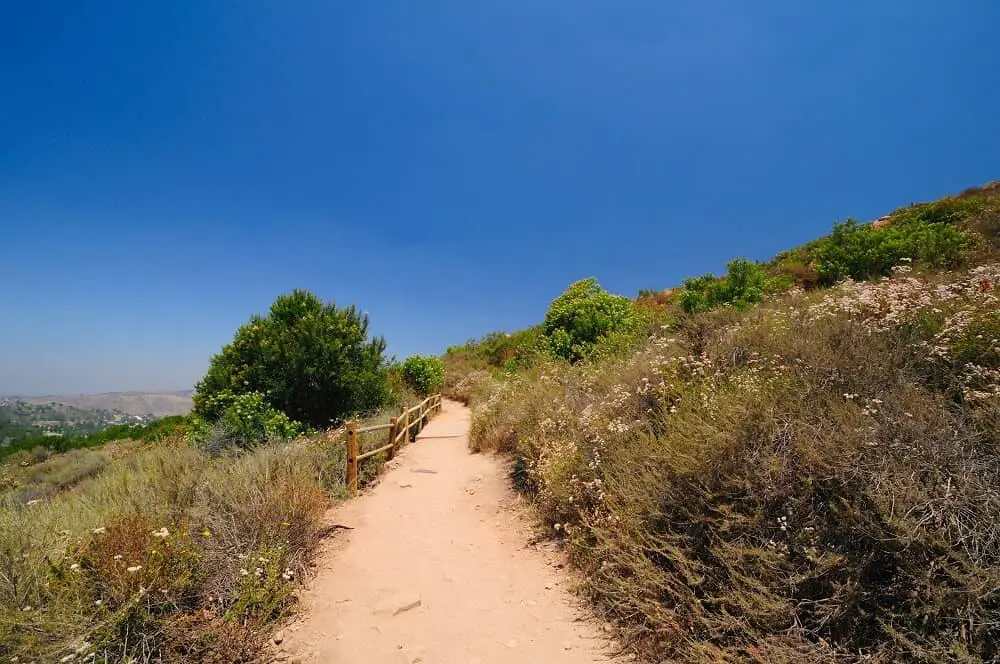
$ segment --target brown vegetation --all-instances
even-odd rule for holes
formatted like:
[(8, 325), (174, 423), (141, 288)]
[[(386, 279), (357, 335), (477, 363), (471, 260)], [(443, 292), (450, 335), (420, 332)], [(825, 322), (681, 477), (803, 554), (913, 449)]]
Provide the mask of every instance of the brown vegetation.
[[(298, 581), (307, 574), (311, 555), (322, 534), (320, 519), (332, 496), (343, 496), (346, 459), (342, 429), (312, 438), (264, 445), (215, 457), (179, 438), (152, 445), (115, 445), (51, 456), (22, 452), (10, 457), (4, 467), (7, 488), (0, 496), (0, 655), (7, 661), (58, 661), (66, 657), (103, 661), (224, 662), (228, 664), (255, 661), (269, 626), (291, 610)], [(376, 478), (382, 460), (374, 456), (362, 465), (362, 483)], [(362, 452), (379, 441), (362, 439)], [(389, 419), (389, 414), (366, 421), (366, 425)]]
[(911, 269), (903, 258), (889, 277), (817, 290), (808, 247), (785, 254), (768, 267), (793, 277), (798, 286), (742, 311), (731, 305), (687, 315), (667, 303), (668, 322), (631, 349), (572, 366), (546, 358), (505, 381), (482, 382), (472, 435), (474, 448), (512, 454), (514, 484), (532, 497), (549, 532), (564, 540), (585, 578), (582, 591), (617, 629), (624, 645), (649, 662), (979, 662), (1000, 660), (1000, 335), (1000, 266), (995, 255), (1000, 214), (994, 189), (980, 189), (958, 198), (896, 212), (953, 224), (970, 238), (959, 270)]

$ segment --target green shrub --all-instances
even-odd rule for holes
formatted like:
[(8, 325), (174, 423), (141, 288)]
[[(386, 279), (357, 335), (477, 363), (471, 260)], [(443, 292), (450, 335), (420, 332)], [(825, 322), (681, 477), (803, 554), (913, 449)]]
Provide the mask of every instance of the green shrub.
[(917, 205), (895, 212), (892, 216), (894, 224), (914, 222), (932, 224), (958, 224), (981, 211), (987, 205), (987, 200), (980, 196), (962, 197), (947, 197), (927, 204)]
[(492, 367), (505, 368), (512, 362), (520, 368), (529, 365), (539, 350), (542, 338), (542, 329), (539, 325), (510, 333), (502, 332), (491, 333), (477, 343), (477, 351), (487, 362)]
[[(952, 225), (932, 222), (920, 217), (918, 211), (907, 211), (887, 225), (880, 227), (861, 224), (852, 219), (836, 224), (832, 233), (816, 242), (812, 253), (817, 263), (817, 272), (822, 283), (829, 285), (848, 277), (858, 281), (889, 275), (893, 267), (909, 260), (915, 261), (919, 264), (938, 268), (953, 267), (961, 262), (969, 243), (968, 237)], [(947, 213), (932, 210), (924, 213), (930, 218), (951, 218)]]
[(193, 437), (196, 442), (207, 445), (215, 453), (223, 448), (233, 446), (245, 448), (268, 441), (293, 439), (305, 433), (305, 428), (299, 423), (292, 420), (284, 413), (275, 409), (266, 403), (262, 394), (255, 392), (244, 394), (234, 394), (226, 389), (205, 399), (205, 406), (208, 411), (220, 413), (218, 419), (211, 423), (201, 422), (193, 430)]
[(635, 324), (634, 308), (627, 298), (611, 294), (601, 288), (594, 277), (575, 282), (561, 295), (552, 302), (545, 316), (544, 331), (547, 347), (553, 354), (574, 363), (587, 357), (594, 346), (609, 333), (626, 330)]
[(441, 388), (444, 382), (444, 364), (438, 357), (415, 355), (407, 358), (403, 364), (402, 369), (405, 381), (408, 386), (420, 394), (425, 396), (434, 392)]
[(190, 418), (186, 416), (171, 416), (143, 425), (115, 425), (90, 434), (57, 436), (35, 435), (22, 438), (0, 448), (0, 460), (15, 453), (39, 448), (59, 453), (79, 449), (86, 449), (100, 446), (112, 441), (128, 439), (157, 442), (177, 434), (185, 434), (190, 424)]
[(309, 292), (299, 290), (276, 298), (267, 316), (255, 316), (237, 331), (233, 340), (212, 358), (208, 374), (196, 385), (195, 413), (211, 422), (220, 418), (221, 412), (212, 397), (226, 390), (234, 394), (261, 393), (268, 404), (292, 418), (315, 427), (323, 427), (357, 413), (374, 411), (390, 398), (384, 357), (385, 341), (381, 338), (368, 339), (368, 318), (353, 307), (339, 308), (334, 303), (325, 303)]
[(770, 277), (765, 266), (742, 258), (735, 258), (727, 264), (727, 275), (720, 279), (709, 273), (699, 277), (686, 279), (680, 298), (681, 307), (688, 313), (709, 310), (726, 304), (745, 310), (749, 305), (760, 301), (765, 293), (779, 291), (791, 285), (792, 278), (784, 277)]

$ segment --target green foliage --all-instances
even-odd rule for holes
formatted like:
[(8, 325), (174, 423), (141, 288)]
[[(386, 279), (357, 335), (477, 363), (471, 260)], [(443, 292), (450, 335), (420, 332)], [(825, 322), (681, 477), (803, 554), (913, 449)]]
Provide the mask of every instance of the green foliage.
[(934, 202), (915, 206), (898, 211), (891, 216), (894, 224), (902, 224), (915, 222), (929, 224), (959, 224), (982, 210), (987, 205), (987, 199), (980, 196), (963, 197), (946, 197)]
[(627, 298), (611, 294), (601, 288), (595, 278), (589, 278), (574, 283), (561, 295), (552, 302), (546, 314), (544, 328), (546, 343), (551, 353), (573, 363), (588, 356), (595, 345), (608, 334), (627, 330), (635, 324), (634, 308)]
[(742, 310), (761, 300), (765, 293), (778, 291), (790, 285), (787, 278), (769, 276), (765, 266), (742, 258), (735, 258), (727, 264), (727, 276), (718, 279), (710, 273), (699, 277), (686, 279), (679, 300), (682, 308), (689, 313), (709, 310), (727, 304)]
[(226, 391), (236, 395), (259, 392), (270, 406), (314, 427), (323, 427), (357, 413), (373, 411), (385, 403), (390, 397), (384, 353), (386, 344), (382, 338), (368, 338), (368, 318), (353, 307), (340, 308), (332, 303), (325, 303), (308, 291), (297, 290), (274, 301), (267, 316), (255, 316), (237, 331), (233, 340), (212, 358), (208, 374), (197, 384), (194, 399), (196, 414), (210, 421), (218, 420), (222, 414), (212, 397)]
[(889, 275), (892, 269), (908, 259), (929, 267), (944, 268), (956, 266), (964, 256), (969, 243), (968, 237), (952, 225), (928, 220), (933, 219), (951, 219), (960, 212), (948, 206), (941, 208), (932, 205), (907, 211), (893, 218), (893, 223), (880, 227), (861, 224), (852, 219), (836, 224), (832, 233), (814, 243), (813, 255), (818, 264), (816, 270), (822, 283), (829, 285), (848, 277), (858, 281)]
[(444, 382), (444, 365), (441, 359), (431, 356), (414, 355), (407, 358), (402, 366), (403, 375), (407, 385), (422, 395), (428, 395), (441, 388)]
[(544, 348), (543, 328), (539, 325), (509, 333), (502, 331), (492, 332), (477, 340), (469, 340), (465, 345), (449, 347), (445, 354), (445, 360), (452, 360), (462, 357), (477, 360), (489, 367), (504, 368), (512, 363), (519, 367), (525, 367), (531, 364), (532, 359)]
[(114, 441), (127, 439), (153, 442), (157, 442), (174, 435), (185, 434), (190, 424), (190, 418), (186, 416), (171, 416), (151, 422), (147, 425), (116, 425), (91, 434), (72, 436), (58, 436), (36, 435), (22, 438), (0, 448), (0, 460), (19, 451), (29, 450), (40, 447), (55, 452), (65, 452), (70, 450), (92, 448)]
[(207, 412), (220, 413), (213, 426), (204, 426), (208, 423), (200, 423), (194, 430), (192, 438), (199, 443), (208, 443), (212, 448), (234, 446), (245, 448), (268, 441), (293, 439), (305, 433), (305, 429), (301, 424), (290, 419), (286, 414), (271, 407), (260, 393), (234, 394), (227, 390), (205, 397), (205, 405)]

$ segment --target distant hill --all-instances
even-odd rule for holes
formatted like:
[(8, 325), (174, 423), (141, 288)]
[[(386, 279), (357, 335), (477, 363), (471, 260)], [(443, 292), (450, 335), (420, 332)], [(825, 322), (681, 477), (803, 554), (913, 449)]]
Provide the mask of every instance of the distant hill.
[(168, 392), (129, 392), (94, 394), (31, 396), (33, 397), (15, 396), (0, 398), (0, 402), (6, 399), (31, 404), (61, 404), (85, 411), (97, 411), (118, 412), (130, 415), (142, 416), (151, 415), (158, 418), (173, 415), (184, 415), (192, 410), (192, 390)]

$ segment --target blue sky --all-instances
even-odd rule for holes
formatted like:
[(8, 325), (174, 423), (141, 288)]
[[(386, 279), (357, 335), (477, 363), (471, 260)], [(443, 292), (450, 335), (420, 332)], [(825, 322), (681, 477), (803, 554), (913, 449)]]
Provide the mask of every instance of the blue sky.
[(996, 2), (896, 0), (839, 3), (679, 1), (328, 2), (324, 1), (38, 2), (3, 4), (0, 21), (0, 394), (187, 388), (204, 373), (208, 359), (252, 313), (264, 311), (275, 296), (298, 286), (341, 304), (358, 303), (397, 354), (432, 353), (492, 330), (517, 328), (540, 321), (548, 302), (573, 280), (592, 275), (616, 293), (671, 286), (687, 276), (718, 270), (735, 254), (760, 259), (824, 233), (840, 217), (870, 219), (902, 204), (935, 197), (1000, 177), (1000, 75), (994, 44), (1000, 9)]

